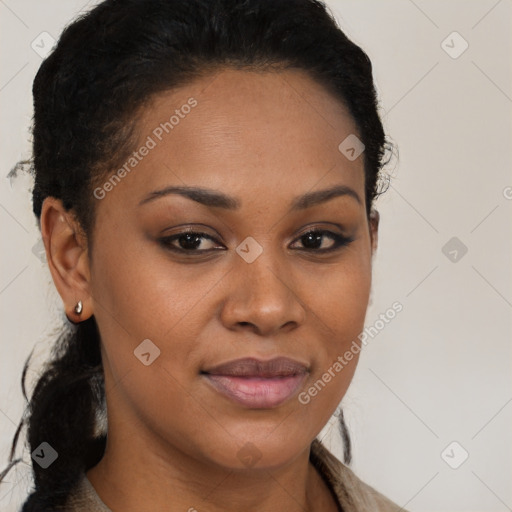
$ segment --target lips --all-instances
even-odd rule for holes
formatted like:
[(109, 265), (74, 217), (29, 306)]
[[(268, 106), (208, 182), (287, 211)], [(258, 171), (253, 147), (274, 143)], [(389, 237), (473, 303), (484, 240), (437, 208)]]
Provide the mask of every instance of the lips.
[(280, 357), (268, 361), (264, 361), (253, 358), (238, 359), (202, 371), (203, 376), (216, 391), (238, 404), (257, 409), (277, 407), (289, 399), (296, 393), (307, 376), (309, 370), (306, 365), (292, 359), (284, 357)]
[(284, 357), (280, 357), (265, 361), (259, 360), (255, 358), (248, 358), (231, 361), (206, 370), (205, 373), (212, 375), (218, 375), (242, 377), (264, 377), (268, 378), (290, 376), (304, 373), (308, 370), (306, 366), (292, 359)]

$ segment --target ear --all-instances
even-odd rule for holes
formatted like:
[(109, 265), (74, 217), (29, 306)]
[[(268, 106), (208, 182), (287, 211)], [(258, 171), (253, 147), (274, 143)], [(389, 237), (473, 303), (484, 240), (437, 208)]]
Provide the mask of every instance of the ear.
[[(47, 197), (43, 202), (40, 222), (42, 236), (45, 248), (48, 265), (55, 285), (63, 301), (66, 315), (70, 321), (77, 323), (88, 318), (93, 315), (90, 291), (90, 276), (89, 261), (87, 249), (87, 239), (80, 225), (72, 213), (64, 208), (62, 201), (52, 197)], [(79, 300), (82, 301), (82, 311), (80, 315), (75, 312), (75, 307)]]
[(370, 232), (370, 236), (372, 252), (372, 258), (377, 250), (378, 242), (378, 230), (380, 219), (380, 215), (378, 211), (372, 208), (370, 213), (369, 222)]

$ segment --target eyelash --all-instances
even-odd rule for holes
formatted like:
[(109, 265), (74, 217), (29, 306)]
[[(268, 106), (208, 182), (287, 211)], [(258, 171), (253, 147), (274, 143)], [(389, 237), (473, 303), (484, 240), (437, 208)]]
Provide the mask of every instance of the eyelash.
[[(163, 245), (165, 249), (181, 254), (191, 255), (211, 252), (220, 249), (211, 249), (197, 250), (193, 249), (189, 250), (176, 247), (171, 243), (183, 236), (190, 235), (196, 238), (204, 238), (212, 241), (217, 242), (213, 237), (205, 233), (189, 230), (191, 231), (184, 231), (158, 240)], [(301, 239), (306, 236), (312, 234), (319, 234), (322, 236), (328, 235), (328, 237), (334, 240), (334, 245), (327, 249), (302, 249), (303, 252), (326, 254), (339, 250), (355, 240), (351, 237), (346, 237), (327, 230), (313, 229), (299, 236), (294, 242)]]

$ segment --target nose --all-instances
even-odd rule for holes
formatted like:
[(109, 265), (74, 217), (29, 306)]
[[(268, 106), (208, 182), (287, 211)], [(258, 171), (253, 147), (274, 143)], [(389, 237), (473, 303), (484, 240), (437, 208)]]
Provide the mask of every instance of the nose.
[(305, 316), (305, 310), (302, 303), (290, 272), (283, 272), (276, 264), (271, 264), (270, 259), (262, 255), (251, 264), (239, 259), (236, 264), (236, 269), (230, 272), (231, 278), (228, 290), (228, 295), (223, 304), (221, 315), (221, 319), (226, 328), (239, 331), (248, 330), (262, 336), (271, 336), (283, 331), (287, 332), (296, 328), (304, 322)]

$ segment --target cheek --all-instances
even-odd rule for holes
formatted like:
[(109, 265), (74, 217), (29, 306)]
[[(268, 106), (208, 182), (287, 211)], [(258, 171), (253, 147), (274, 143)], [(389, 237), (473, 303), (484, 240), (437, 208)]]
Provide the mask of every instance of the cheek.
[(348, 389), (356, 369), (361, 349), (361, 343), (358, 337), (363, 332), (371, 285), (371, 267), (366, 258), (354, 258), (354, 260), (330, 273), (330, 278), (323, 281), (322, 288), (309, 295), (307, 302), (318, 322), (317, 332), (323, 333), (318, 339), (317, 362), (305, 389), (301, 403), (316, 410), (315, 414), (322, 414), (326, 422), (330, 417)]
[[(183, 443), (187, 436), (195, 436), (194, 429), (208, 420), (200, 403), (188, 389), (191, 371), (200, 356), (198, 347), (194, 340), (198, 339), (203, 324), (199, 315), (205, 313), (201, 302), (218, 279), (194, 270), (174, 267), (156, 251), (143, 251), (125, 242), (122, 253), (116, 249), (117, 245), (112, 238), (112, 243), (97, 247), (92, 282), (94, 294), (94, 312), (102, 340), (105, 372), (111, 392), (109, 404), (110, 414), (115, 418), (129, 417), (150, 426), (178, 444)], [(187, 414), (175, 414), (179, 410)]]
[[(225, 270), (201, 271), (197, 265), (180, 265), (171, 262), (164, 252), (148, 245), (142, 248), (140, 243), (131, 244), (127, 235), (122, 243), (113, 237), (109, 237), (110, 243), (100, 245), (99, 240), (94, 257), (92, 280), (95, 313), (108, 365), (115, 383), (132, 370), (132, 377), (147, 379), (155, 389), (166, 388), (163, 399), (166, 404), (174, 401), (171, 390), (188, 381), (192, 370), (210, 349), (197, 344), (208, 320), (216, 313), (207, 307), (209, 294), (225, 273)], [(159, 357), (146, 368), (137, 357), (143, 342)]]
[[(96, 251), (92, 285), (95, 303), (95, 314), (104, 319), (103, 325), (114, 323), (115, 330), (124, 330), (126, 335), (135, 339), (143, 338), (163, 338), (187, 315), (202, 296), (206, 295), (209, 288), (213, 285), (213, 280), (197, 271), (197, 267), (171, 264), (163, 252), (149, 244), (131, 243), (126, 241), (127, 237), (123, 242), (112, 239), (110, 243), (104, 245)], [(122, 246), (122, 251), (116, 248)]]
[(357, 336), (363, 328), (369, 299), (371, 284), (371, 266), (369, 258), (354, 251), (353, 257), (349, 258), (342, 264), (327, 270), (319, 285), (315, 287), (311, 286), (306, 301), (307, 307), (321, 319), (324, 327), (331, 332), (331, 339), (333, 343), (327, 344), (331, 348), (342, 349), (345, 343)]

